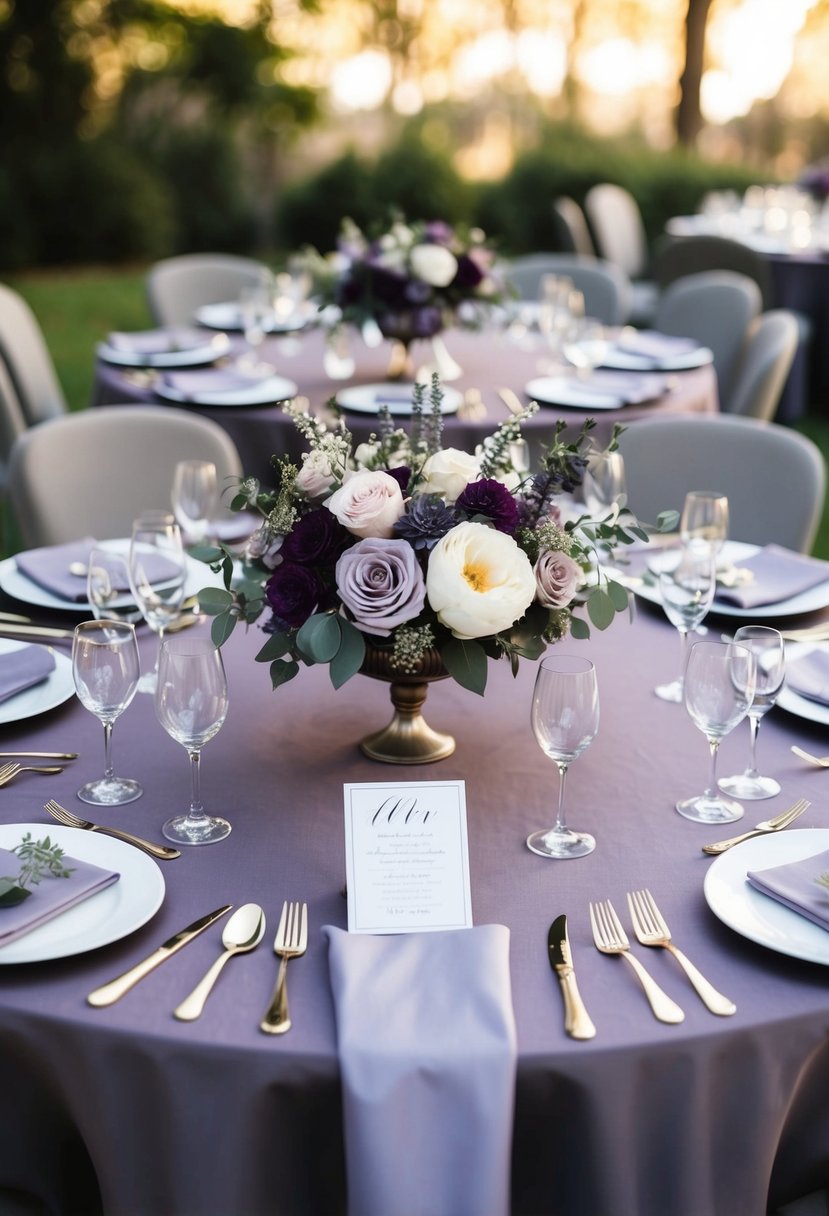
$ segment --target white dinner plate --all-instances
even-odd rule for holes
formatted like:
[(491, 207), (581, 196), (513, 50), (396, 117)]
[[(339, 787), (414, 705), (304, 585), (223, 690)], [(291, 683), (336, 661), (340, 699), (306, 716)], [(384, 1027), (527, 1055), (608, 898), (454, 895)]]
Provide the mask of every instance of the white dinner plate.
[[(43, 713), (62, 704), (74, 695), (75, 689), (70, 658), (56, 650), (48, 647), (41, 647), (52, 650), (55, 661), (55, 668), (43, 681), (5, 700), (0, 703), (0, 724), (14, 722)], [(0, 656), (25, 647), (28, 643), (9, 639), (0, 639)]]
[(202, 391), (196, 396), (189, 396), (160, 380), (154, 386), (155, 393), (164, 399), (176, 403), (192, 404), (223, 407), (276, 404), (294, 397), (298, 390), (297, 384), (287, 378), (273, 375), (259, 378), (251, 378), (249, 385), (222, 391)]
[[(775, 618), (812, 612), (829, 606), (829, 578), (826, 582), (818, 584), (786, 600), (745, 609), (735, 604), (715, 597), (711, 610), (720, 615), (749, 620), (765, 618)], [(737, 565), (759, 552), (760, 546), (728, 540), (722, 550), (721, 561)], [(658, 586), (645, 583), (634, 587), (635, 594), (655, 604), (662, 604)], [(655, 552), (648, 560), (648, 568), (656, 573), (661, 562), (670, 562), (670, 554)]]
[[(776, 698), (776, 705), (797, 716), (813, 722), (829, 725), (829, 705), (802, 696), (785, 684)], [(793, 660), (802, 656), (813, 650), (821, 650), (829, 652), (829, 645), (811, 642), (790, 643), (786, 641), (786, 661)]]
[[(200, 324), (213, 329), (241, 332), (245, 327), (241, 308), (237, 302), (232, 301), (205, 305), (196, 310), (195, 318)], [(264, 320), (263, 328), (266, 332), (274, 334), (296, 332), (305, 328), (317, 309), (312, 306), (305, 310), (286, 318), (269, 317)]]
[[(87, 600), (71, 601), (58, 596), (32, 581), (18, 569), (14, 557), (0, 560), (0, 588), (9, 595), (22, 602), (44, 608), (84, 613), (90, 606)], [(185, 598), (195, 595), (205, 586), (223, 586), (221, 575), (213, 572), (208, 565), (185, 554), (186, 569), (184, 594)], [(129, 539), (114, 539), (100, 542), (102, 548), (111, 549), (116, 552), (128, 553), (130, 543)], [(113, 601), (113, 607), (126, 607), (133, 603), (132, 595), (127, 593)]]
[(786, 955), (816, 963), (829, 964), (829, 932), (751, 886), (746, 877), (747, 872), (797, 861), (829, 849), (829, 829), (791, 829), (749, 839), (717, 857), (708, 869), (704, 883), (704, 894), (709, 907), (722, 922), (747, 939)]
[(713, 353), (709, 348), (700, 346), (686, 353), (661, 359), (624, 350), (617, 347), (611, 347), (602, 362), (602, 368), (621, 370), (676, 372), (694, 369), (710, 364), (713, 360)]
[(29, 831), (36, 840), (46, 836), (61, 847), (68, 856), (118, 872), (120, 876), (118, 881), (14, 941), (0, 948), (0, 964), (38, 962), (80, 954), (121, 939), (145, 924), (161, 906), (165, 892), (165, 882), (158, 865), (151, 857), (134, 847), (118, 840), (83, 830), (50, 823), (0, 824), (0, 848), (13, 849)]
[(217, 333), (209, 337), (194, 330), (194, 339), (190, 342), (183, 342), (181, 348), (143, 353), (135, 350), (124, 350), (111, 346), (106, 342), (100, 343), (97, 348), (98, 357), (107, 363), (127, 367), (166, 369), (196, 367), (212, 363), (227, 353), (230, 348), (230, 340), (225, 333)]
[[(389, 382), (350, 386), (340, 390), (336, 395), (336, 402), (343, 408), (353, 412), (377, 414), (382, 406), (387, 405), (391, 415), (412, 415), (412, 397), (414, 385), (407, 382)], [(450, 386), (442, 386), (442, 396), (441, 413), (446, 414), (456, 413), (462, 401), (462, 394)], [(424, 400), (424, 412), (428, 413), (431, 409), (430, 398), (428, 388)]]

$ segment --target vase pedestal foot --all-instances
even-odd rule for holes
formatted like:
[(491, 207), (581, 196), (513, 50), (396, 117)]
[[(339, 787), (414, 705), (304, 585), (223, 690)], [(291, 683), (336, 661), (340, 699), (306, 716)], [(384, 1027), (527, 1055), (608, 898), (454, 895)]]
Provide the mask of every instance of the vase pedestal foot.
[(399, 764), (422, 764), (435, 762), (450, 756), (455, 751), (455, 741), (452, 736), (439, 733), (430, 728), (420, 712), (425, 701), (428, 688), (428, 683), (400, 683), (392, 682), (390, 693), (395, 712), (391, 721), (385, 728), (368, 736), (361, 741), (360, 748), (369, 758), (386, 763)]

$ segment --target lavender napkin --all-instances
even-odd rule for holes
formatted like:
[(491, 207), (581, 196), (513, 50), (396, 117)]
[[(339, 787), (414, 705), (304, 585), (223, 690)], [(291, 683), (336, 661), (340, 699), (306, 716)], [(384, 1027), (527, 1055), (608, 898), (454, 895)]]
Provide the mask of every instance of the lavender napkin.
[(754, 576), (751, 581), (733, 588), (717, 588), (716, 599), (734, 604), (747, 609), (763, 605), (778, 603), (793, 597), (815, 586), (829, 581), (829, 563), (821, 561), (776, 545), (767, 545), (752, 557), (739, 563), (739, 568), (751, 570)]
[[(121, 874), (67, 856), (63, 859), (66, 867), (73, 871), (68, 878), (46, 878), (31, 888), (32, 894), (21, 903), (10, 907), (0, 907), (0, 947), (17, 939), (117, 881)], [(11, 851), (0, 849), (0, 877), (17, 877), (23, 864), (20, 858)]]
[(231, 401), (238, 396), (240, 400), (245, 401), (258, 386), (266, 384), (269, 378), (247, 375), (231, 369), (215, 368), (201, 371), (178, 371), (165, 373), (162, 378), (162, 382), (185, 401), (197, 402), (207, 394), (211, 400), (218, 395), (225, 396)]
[(210, 334), (206, 335), (204, 330), (191, 327), (171, 327), (154, 329), (137, 332), (111, 332), (107, 338), (107, 345), (114, 350), (130, 354), (161, 354), (202, 348), (210, 343)]
[(829, 705), (829, 651), (815, 649), (793, 660), (787, 660), (786, 669), (786, 683), (793, 691), (810, 700)]
[(614, 344), (617, 350), (657, 361), (668, 360), (687, 355), (698, 348), (698, 343), (692, 339), (664, 334), (657, 331), (625, 329)]
[(0, 703), (8, 700), (19, 693), (44, 681), (55, 668), (55, 660), (53, 654), (45, 647), (33, 645), (25, 645), (0, 656)]
[(382, 936), (351, 934), (328, 925), (322, 929), (329, 942), (329, 968), (335, 1007), (343, 1093), (349, 1216), (508, 1216), (516, 1047), (509, 969), (509, 932), (504, 926), (490, 925), (454, 931)]
[(824, 928), (829, 930), (829, 891), (815, 881), (820, 875), (829, 872), (829, 850), (813, 856), (760, 871), (749, 871), (746, 876), (753, 887)]
[(618, 396), (622, 404), (636, 404), (656, 398), (666, 390), (665, 378), (660, 375), (604, 370), (596, 370), (583, 382), (575, 380), (572, 383), (577, 385), (583, 383), (586, 391), (597, 391)]
[[(17, 569), (38, 586), (62, 599), (75, 603), (87, 604), (86, 578), (70, 573), (70, 564), (77, 562), (87, 566), (96, 541), (88, 537), (81, 540), (26, 551), (18, 554), (15, 559)], [(151, 583), (159, 583), (176, 576), (179, 568), (162, 554), (148, 554), (144, 563), (144, 570)], [(129, 592), (129, 586), (125, 579), (121, 586), (115, 579), (115, 590)]]

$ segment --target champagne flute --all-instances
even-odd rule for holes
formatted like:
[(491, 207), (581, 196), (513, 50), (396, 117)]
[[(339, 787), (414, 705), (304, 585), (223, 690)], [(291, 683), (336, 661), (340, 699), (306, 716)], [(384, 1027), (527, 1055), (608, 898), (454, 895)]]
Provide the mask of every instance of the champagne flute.
[(587, 833), (577, 833), (566, 826), (564, 808), (565, 781), (569, 765), (584, 751), (597, 733), (599, 721), (599, 698), (594, 664), (585, 658), (566, 654), (555, 654), (542, 661), (537, 672), (532, 705), (531, 721), (536, 740), (544, 753), (556, 762), (559, 774), (559, 790), (556, 820), (553, 828), (534, 832), (527, 839), (527, 845), (533, 852), (546, 857), (566, 859), (584, 856), (595, 849), (595, 838)]
[[(179, 617), (184, 597), (186, 564), (179, 527), (171, 513), (160, 511), (147, 511), (134, 520), (128, 561), (130, 584), (135, 601), (149, 627), (158, 635), (159, 645), (163, 640), (165, 627)], [(139, 683), (139, 692), (153, 692), (156, 684), (157, 661), (152, 672), (143, 675)]]
[(658, 582), (663, 608), (668, 619), (679, 631), (681, 650), (680, 674), (674, 681), (656, 687), (655, 694), (663, 700), (680, 704), (683, 699), (683, 683), (688, 645), (688, 634), (702, 622), (712, 603), (716, 584), (714, 560), (708, 546), (701, 549), (689, 548), (680, 550), (677, 564), (659, 571)]
[(214, 462), (198, 460), (178, 461), (175, 469), (171, 495), (173, 512), (184, 537), (192, 544), (202, 543), (208, 536), (209, 526), (218, 496), (217, 471)]
[(750, 766), (741, 774), (719, 780), (719, 788), (733, 797), (752, 800), (773, 797), (780, 792), (781, 786), (774, 778), (761, 776), (757, 766), (757, 738), (762, 718), (775, 703), (785, 676), (785, 651), (783, 638), (777, 629), (765, 626), (749, 625), (738, 628), (734, 636), (734, 641), (751, 649), (756, 658), (756, 684), (754, 697), (748, 712), (750, 731)]
[(698, 640), (691, 649), (685, 675), (685, 706), (694, 723), (708, 738), (711, 759), (709, 782), (703, 794), (678, 801), (675, 809), (686, 818), (702, 823), (722, 823), (736, 821), (745, 813), (740, 803), (719, 795), (717, 787), (716, 768), (719, 743), (746, 716), (754, 695), (756, 675), (756, 658), (749, 647), (732, 643)]
[(691, 491), (686, 494), (680, 519), (680, 539), (685, 548), (708, 548), (715, 559), (721, 551), (728, 536), (729, 516), (728, 497), (716, 491)]
[(228, 710), (228, 690), (221, 652), (210, 639), (176, 636), (161, 643), (155, 707), (158, 720), (170, 736), (185, 747), (190, 760), (191, 782), (191, 800), (188, 812), (173, 817), (163, 825), (163, 836), (174, 842), (193, 845), (208, 844), (224, 839), (231, 832), (231, 825), (225, 818), (206, 815), (203, 807), (200, 790), (200, 758), (202, 748), (221, 728)]
[(115, 776), (113, 771), (111, 737), (114, 723), (132, 701), (138, 685), (140, 670), (140, 661), (134, 626), (124, 621), (94, 620), (78, 623), (73, 632), (72, 661), (73, 678), (77, 695), (83, 706), (98, 717), (104, 727), (105, 747), (105, 776), (83, 786), (76, 794), (81, 800), (90, 804), (114, 806), (130, 803), (143, 794), (142, 786), (135, 780)]

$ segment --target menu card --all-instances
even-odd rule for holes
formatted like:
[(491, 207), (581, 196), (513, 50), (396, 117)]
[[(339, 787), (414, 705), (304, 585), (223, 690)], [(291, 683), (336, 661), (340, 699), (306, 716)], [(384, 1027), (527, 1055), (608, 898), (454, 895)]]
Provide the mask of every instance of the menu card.
[(403, 783), (345, 783), (344, 790), (348, 909), (349, 932), (385, 934), (446, 930), (472, 927), (465, 793), (464, 781), (424, 782)]

